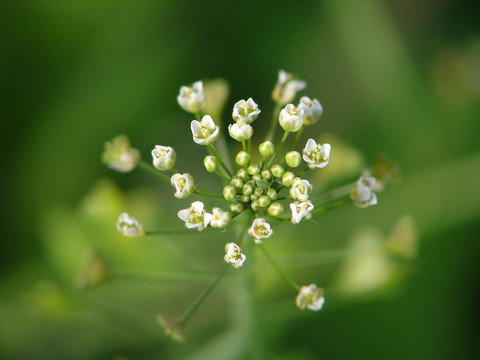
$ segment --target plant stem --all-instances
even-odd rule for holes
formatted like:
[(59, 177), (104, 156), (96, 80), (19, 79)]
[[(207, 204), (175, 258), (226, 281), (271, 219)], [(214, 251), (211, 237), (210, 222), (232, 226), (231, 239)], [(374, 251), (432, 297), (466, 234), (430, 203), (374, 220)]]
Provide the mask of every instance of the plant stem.
[(300, 177), (304, 174), (309, 170), (310, 170), (310, 167), (307, 165), (298, 175), (298, 177)]
[(313, 215), (324, 212), (330, 210), (334, 209), (341, 206), (351, 202), (352, 200), (349, 198), (351, 197), (344, 197), (337, 201), (326, 205), (322, 207), (318, 208), (317, 208), (310, 213)]
[(258, 247), (260, 247), (265, 256), (270, 262), (280, 276), (281, 277), (293, 288), (297, 291), (299, 291), (300, 290), (300, 286), (296, 283), (282, 270), (278, 264), (268, 252), (265, 247), (265, 246), (261, 245)]
[(290, 145), (289, 148), (287, 152), (292, 151), (299, 139), (300, 138), (303, 131), (305, 127), (303, 124), (299, 130), (298, 130), (294, 139)]
[(272, 116), (272, 121), (270, 125), (270, 128), (267, 134), (266, 139), (267, 140), (272, 141), (276, 128), (278, 121), (278, 116), (280, 111), (281, 105), (278, 101), (275, 105)]
[(232, 175), (232, 174), (223, 161), (219, 155), (214, 145), (210, 143), (209, 148), (212, 152), (213, 155), (215, 156), (222, 167), (231, 179)]
[(209, 197), (220, 199), (224, 199), (224, 197), (220, 195), (216, 195), (208, 192), (204, 190), (197, 187), (198, 188), (194, 190), (193, 193), (197, 194), (197, 195)]
[(148, 164), (141, 160), (138, 164), (138, 168), (154, 176), (155, 176), (165, 183), (171, 185), (170, 177), (169, 177), (152, 166)]
[(278, 155), (279, 152), (281, 148), (285, 142), (290, 132), (286, 131), (285, 131), (283, 136), (269, 163), (270, 164), (266, 167), (268, 168), (272, 165)]

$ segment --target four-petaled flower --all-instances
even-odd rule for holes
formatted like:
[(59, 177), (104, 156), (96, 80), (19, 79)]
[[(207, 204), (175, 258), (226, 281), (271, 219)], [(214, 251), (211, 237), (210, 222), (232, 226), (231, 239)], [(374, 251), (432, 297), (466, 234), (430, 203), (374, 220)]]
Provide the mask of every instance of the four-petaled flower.
[(307, 201), (309, 197), (309, 195), (313, 188), (309, 181), (296, 177), (298, 178), (295, 178), (291, 185), (290, 192), (290, 196), (296, 200), (301, 201)]
[(145, 227), (136, 218), (132, 217), (127, 213), (123, 212), (119, 217), (116, 224), (118, 231), (122, 232), (125, 236), (132, 237), (137, 237), (145, 235), (146, 231)]
[(175, 163), (176, 158), (176, 154), (175, 150), (171, 147), (166, 146), (156, 145), (154, 149), (152, 150), (153, 164), (158, 170), (164, 171), (172, 169)]
[(269, 223), (264, 220), (266, 219), (262, 218), (256, 218), (253, 222), (251, 226), (248, 230), (248, 234), (254, 238), (254, 242), (258, 244), (262, 243), (263, 239), (268, 238), (272, 236), (273, 232)]
[(304, 125), (307, 126), (315, 124), (320, 118), (323, 112), (323, 108), (318, 100), (316, 99), (311, 100), (308, 96), (302, 96), (297, 107), (304, 109)]
[(317, 144), (315, 140), (309, 139), (306, 144), (305, 148), (303, 150), (303, 157), (304, 161), (308, 164), (309, 168), (313, 169), (314, 168), (323, 168), (328, 164), (330, 156), (331, 149), (331, 145), (327, 144), (321, 145), (322, 144)]
[(171, 177), (171, 183), (175, 188), (176, 190), (174, 194), (175, 198), (182, 199), (188, 197), (192, 193), (194, 189), (194, 180), (192, 176), (188, 173), (181, 174), (177, 173)]
[(288, 104), (285, 108), (282, 109), (279, 115), (279, 122), (281, 126), (285, 131), (290, 132), (295, 132), (299, 130), (303, 124), (304, 115), (304, 111), (301, 107), (296, 107), (292, 104)]
[(130, 142), (127, 136), (123, 135), (118, 135), (110, 142), (106, 142), (104, 146), (105, 149), (102, 155), (102, 161), (110, 168), (122, 173), (128, 172), (134, 169), (137, 165), (140, 160), (140, 153), (137, 149), (130, 147)]
[(204, 230), (208, 225), (211, 221), (213, 217), (212, 214), (208, 213), (204, 211), (204, 203), (200, 201), (196, 201), (192, 203), (190, 208), (185, 209), (178, 211), (178, 216), (181, 220), (185, 221), (185, 226), (190, 229), (196, 228), (200, 231)]
[(203, 88), (203, 81), (196, 81), (192, 87), (185, 86), (181, 86), (179, 95), (177, 97), (177, 101), (180, 106), (186, 111), (194, 114), (199, 112), (203, 107), (205, 103), (205, 94)]
[(296, 201), (290, 204), (290, 207), (292, 214), (291, 222), (294, 224), (298, 224), (302, 219), (306, 219), (307, 220), (311, 218), (311, 212), (314, 208), (314, 206), (311, 201), (308, 200), (303, 202)]
[(208, 145), (213, 143), (218, 138), (219, 134), (219, 128), (214, 122), (210, 115), (205, 115), (200, 122), (194, 119), (191, 123), (191, 128), (194, 142), (201, 145)]
[(296, 299), (296, 303), (297, 307), (303, 310), (306, 308), (310, 310), (317, 311), (321, 309), (324, 303), (324, 288), (318, 288), (315, 284), (311, 284), (308, 286), (302, 286), (298, 295)]
[(285, 70), (280, 70), (278, 74), (278, 79), (274, 89), (272, 95), (273, 100), (282, 105), (288, 104), (290, 102), (296, 97), (296, 93), (306, 88), (306, 84), (304, 81), (295, 79), (293, 75), (284, 71)]
[(232, 118), (236, 121), (241, 121), (245, 124), (249, 124), (253, 122), (257, 117), (260, 114), (261, 110), (259, 110), (258, 106), (251, 97), (247, 101), (243, 100), (238, 101), (233, 107)]
[(232, 242), (230, 242), (225, 245), (225, 251), (226, 253), (224, 257), (225, 262), (228, 263), (232, 264), (233, 267), (237, 268), (241, 267), (246, 259), (246, 255), (242, 253), (242, 249), (236, 244)]
[(245, 123), (241, 120), (238, 120), (237, 122), (228, 126), (228, 130), (231, 137), (236, 140), (241, 142), (250, 139), (253, 133), (253, 129), (252, 126)]
[(353, 202), (357, 207), (364, 208), (368, 206), (375, 205), (377, 204), (377, 198), (375, 192), (372, 190), (376, 183), (376, 179), (373, 177), (367, 177), (361, 176), (357, 182), (355, 182), (354, 186), (351, 192), (350, 196)]
[(215, 206), (212, 210), (212, 215), (213, 215), (212, 219), (210, 223), (210, 226), (216, 228), (222, 228), (226, 227), (231, 219), (231, 213), (223, 210), (223, 209), (216, 207)]

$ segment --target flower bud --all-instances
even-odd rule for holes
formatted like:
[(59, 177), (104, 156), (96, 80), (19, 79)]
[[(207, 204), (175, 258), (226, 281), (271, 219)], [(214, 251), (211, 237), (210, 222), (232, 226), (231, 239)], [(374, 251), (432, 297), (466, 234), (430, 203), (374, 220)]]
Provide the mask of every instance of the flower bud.
[(246, 195), (242, 195), (241, 197), (240, 195), (240, 201), (244, 203), (246, 203), (250, 202), (250, 196)]
[(272, 173), (272, 175), (278, 178), (281, 178), (283, 175), (285, 171), (283, 167), (282, 166), (278, 164), (274, 164), (270, 169)]
[(296, 177), (294, 173), (290, 172), (285, 172), (282, 177), (282, 184), (285, 186), (290, 186), (293, 181)]
[(260, 174), (256, 174), (252, 176), (252, 179), (255, 183), (262, 179), (261, 175)]
[(254, 175), (259, 174), (260, 170), (260, 166), (257, 164), (250, 164), (247, 170), (250, 175)]
[(297, 132), (301, 128), (303, 124), (304, 112), (302, 108), (296, 108), (293, 104), (289, 104), (283, 109), (282, 109), (279, 115), (279, 122), (281, 126), (285, 131), (290, 132)]
[(237, 122), (228, 126), (228, 130), (231, 137), (236, 140), (240, 142), (247, 140), (251, 138), (253, 134), (253, 130), (252, 126), (244, 123), (240, 120), (237, 121)]
[(209, 155), (204, 158), (204, 165), (207, 171), (210, 172), (214, 172), (217, 170), (218, 164), (218, 160), (214, 157), (216, 156)]
[(278, 194), (276, 190), (272, 188), (269, 188), (267, 191), (267, 196), (272, 200), (276, 200), (278, 196)]
[(254, 195), (258, 197), (262, 195), (263, 193), (263, 189), (262, 189), (258, 187), (256, 187), (253, 192), (253, 196)]
[(266, 180), (270, 180), (272, 178), (272, 174), (270, 170), (266, 169), (261, 172), (261, 174), (262, 178)]
[(275, 202), (271, 204), (268, 209), (268, 214), (272, 216), (281, 216), (284, 211), (284, 207), (281, 203), (277, 202)]
[(247, 152), (243, 151), (241, 151), (237, 154), (236, 159), (236, 163), (240, 166), (247, 166), (250, 161), (250, 156)]
[(248, 178), (248, 173), (246, 169), (242, 168), (237, 171), (237, 176), (244, 181), (246, 181)]
[(300, 153), (296, 151), (289, 151), (285, 156), (285, 158), (287, 165), (293, 168), (298, 167), (301, 163), (302, 158), (301, 157)]
[(253, 186), (251, 184), (247, 183), (243, 185), (242, 189), (242, 193), (247, 196), (250, 196), (253, 192)]
[(232, 203), (230, 206), (230, 210), (233, 215), (237, 215), (243, 212), (244, 210), (244, 206), (242, 204), (238, 203)]
[(260, 206), (260, 207), (264, 208), (268, 207), (271, 203), (271, 199), (267, 196), (265, 195), (263, 195), (259, 197), (258, 202)]
[(237, 191), (240, 191), (242, 188), (244, 183), (243, 183), (242, 179), (241, 179), (237, 177), (233, 177), (230, 183), (234, 186)]
[(183, 86), (180, 88), (180, 92), (177, 97), (177, 101), (180, 106), (186, 111), (194, 114), (199, 112), (203, 108), (205, 101), (205, 96), (203, 88), (203, 81), (196, 81), (192, 87)]
[(251, 206), (252, 210), (257, 211), (260, 209), (260, 205), (258, 201), (259, 200), (255, 200), (251, 202)]
[(270, 141), (265, 141), (259, 145), (259, 150), (260, 154), (264, 157), (268, 157), (272, 155), (274, 153), (275, 149), (275, 148), (274, 144)]
[(231, 201), (235, 199), (236, 193), (235, 187), (232, 185), (226, 185), (223, 190), (223, 195), (225, 199)]

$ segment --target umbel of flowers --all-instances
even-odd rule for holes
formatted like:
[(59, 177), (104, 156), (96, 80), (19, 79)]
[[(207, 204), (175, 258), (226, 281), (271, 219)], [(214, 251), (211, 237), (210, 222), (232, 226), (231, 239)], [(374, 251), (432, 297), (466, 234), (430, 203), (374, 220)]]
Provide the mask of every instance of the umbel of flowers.
[[(190, 173), (182, 173), (175, 168), (177, 153), (170, 144), (154, 145), (152, 152), (152, 166), (142, 162), (138, 151), (130, 146), (129, 139), (122, 135), (105, 144), (103, 160), (110, 168), (122, 172), (127, 172), (139, 167), (155, 175), (174, 188), (174, 196), (180, 200), (195, 194), (199, 197), (214, 199), (222, 204), (209, 210), (201, 200), (192, 201), (191, 206), (178, 210), (178, 217), (189, 231), (204, 231), (208, 229), (223, 229), (243, 214), (242, 218), (248, 221), (236, 242), (226, 241), (224, 261), (236, 270), (248, 264), (248, 257), (239, 246), (247, 234), (256, 246), (261, 247), (267, 258), (284, 279), (297, 291), (296, 304), (300, 309), (320, 310), (324, 302), (324, 290), (316, 285), (300, 286), (287, 276), (265, 249), (263, 241), (272, 241), (277, 221), (287, 221), (296, 226), (322, 212), (350, 202), (361, 208), (377, 204), (375, 177), (364, 174), (345, 194), (327, 203), (316, 204), (311, 198), (315, 186), (305, 177), (312, 171), (321, 171), (329, 164), (332, 147), (327, 143), (322, 144), (312, 137), (300, 142), (303, 129), (318, 123), (324, 111), (318, 100), (303, 96), (295, 103), (296, 94), (306, 87), (306, 83), (281, 69), (272, 95), (275, 105), (268, 132), (259, 142), (257, 151), (252, 150), (252, 138), (255, 132), (254, 123), (261, 120), (263, 114), (258, 104), (251, 98), (239, 100), (234, 104), (231, 115), (232, 121), (227, 127), (226, 131), (219, 126), (220, 121), (203, 112), (207, 99), (202, 81), (197, 81), (191, 86), (181, 86), (177, 100), (181, 108), (195, 116), (190, 125), (193, 142), (207, 151), (203, 163), (206, 171), (220, 177), (223, 184), (216, 194), (201, 189)], [(127, 237), (161, 234), (161, 232), (148, 232), (139, 221), (124, 212), (118, 219), (117, 228)], [(237, 151), (228, 162), (225, 150), (221, 155), (217, 148), (217, 141), (224, 143), (226, 133), (237, 142)], [(161, 323), (170, 335), (173, 331), (180, 338), (178, 331), (183, 328), (191, 314), (187, 313), (177, 321), (168, 321), (160, 315)], [(284, 131), (276, 140), (278, 125)], [(209, 294), (210, 288), (200, 298), (200, 302)]]

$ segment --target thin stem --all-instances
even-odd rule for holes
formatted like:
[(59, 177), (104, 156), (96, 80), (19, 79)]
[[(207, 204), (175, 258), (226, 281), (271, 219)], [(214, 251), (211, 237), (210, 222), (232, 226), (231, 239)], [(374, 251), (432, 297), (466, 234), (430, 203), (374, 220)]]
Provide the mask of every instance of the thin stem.
[(310, 167), (307, 165), (298, 175), (298, 177), (300, 177), (304, 174), (309, 170), (310, 170)]
[(171, 184), (170, 177), (169, 177), (152, 166), (148, 164), (141, 160), (138, 164), (138, 168), (154, 176), (155, 176), (161, 180), (165, 183), (170, 185)]
[(197, 121), (201, 121), (202, 116), (201, 113), (202, 112), (196, 112), (195, 115)]
[(260, 247), (265, 256), (276, 270), (279, 275), (293, 288), (297, 291), (300, 291), (300, 286), (295, 282), (282, 270), (278, 264), (269, 253), (263, 245), (258, 246)]
[(270, 128), (267, 134), (266, 139), (267, 140), (272, 141), (276, 128), (278, 121), (278, 116), (282, 105), (280, 104), (282, 103), (277, 102), (275, 105), (272, 116), (272, 121), (270, 125)]
[(231, 267), (226, 265), (217, 277), (211, 284), (183, 314), (178, 321), (178, 325), (185, 326), (186, 323), (195, 312), (197, 309), (216, 287)]
[(288, 152), (293, 150), (293, 149), (301, 136), (302, 133), (305, 127), (303, 124), (299, 130), (298, 130), (294, 139), (290, 145), (289, 148)]
[(211, 150), (213, 155), (215, 156), (222, 167), (231, 179), (232, 175), (232, 174), (223, 161), (219, 155), (214, 145), (210, 143), (209, 147)]
[[(169, 230), (151, 231), (147, 231), (145, 235), (147, 236), (152, 235), (167, 235), (186, 234), (194, 234), (198, 235), (198, 231), (194, 231), (191, 229), (184, 229), (180, 230)], [(214, 229), (209, 227), (208, 227), (203, 231), (210, 231), (210, 229)]]
[(350, 199), (350, 197), (345, 197), (337, 201), (319, 208), (317, 208), (310, 213), (313, 215), (324, 212), (330, 210), (334, 209), (341, 206), (349, 203), (353, 200)]
[(201, 190), (197, 187), (198, 188), (194, 190), (193, 193), (197, 194), (197, 195), (209, 197), (220, 199), (224, 199), (224, 197), (220, 195), (216, 195), (203, 190)]
[(248, 152), (247, 151), (246, 141), (244, 141), (246, 140), (242, 141), (242, 149), (244, 152)]
[(221, 178), (224, 182), (229, 183), (229, 179), (219, 171), (218, 170), (214, 172), (215, 174)]
[(251, 149), (252, 143), (251, 139), (247, 139), (247, 152), (250, 156), (251, 154)]
[(311, 202), (324, 203), (333, 199), (349, 195), (354, 184), (355, 183), (351, 183), (332, 190), (318, 197), (313, 201)]
[(279, 153), (281, 148), (285, 142), (290, 132), (286, 131), (285, 131), (283, 136), (270, 161), (268, 166), (266, 167), (268, 168), (272, 165)]

